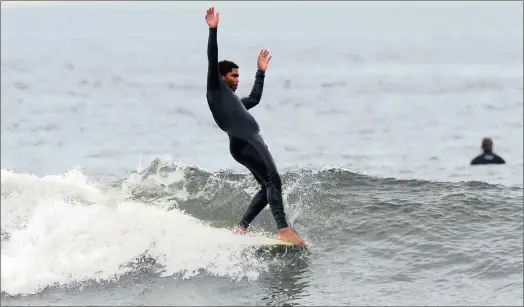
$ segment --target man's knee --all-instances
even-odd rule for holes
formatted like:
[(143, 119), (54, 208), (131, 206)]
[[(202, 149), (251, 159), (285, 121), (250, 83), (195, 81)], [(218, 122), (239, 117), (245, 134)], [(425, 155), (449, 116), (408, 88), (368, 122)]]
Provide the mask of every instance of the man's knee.
[(260, 186), (259, 184), (260, 188), (258, 192), (256, 193), (266, 193), (267, 189), (266, 185), (264, 184), (260, 184)]
[(282, 184), (281, 179), (278, 173), (271, 173), (268, 178), (268, 182), (266, 183), (266, 187), (274, 186), (275, 187), (279, 190), (283, 189), (282, 188)]

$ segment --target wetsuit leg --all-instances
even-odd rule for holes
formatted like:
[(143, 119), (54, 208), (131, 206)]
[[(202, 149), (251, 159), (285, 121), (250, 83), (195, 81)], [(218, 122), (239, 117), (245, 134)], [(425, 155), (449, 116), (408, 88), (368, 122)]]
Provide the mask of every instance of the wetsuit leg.
[[(247, 211), (239, 224), (245, 227), (249, 225), (252, 221), (261, 211), (268, 202), (276, 222), (279, 230), (288, 227), (284, 210), (282, 195), (282, 187), (281, 180), (269, 151), (263, 141), (259, 136), (255, 136), (242, 139), (230, 136), (230, 151), (235, 160), (248, 168), (262, 186), (261, 190), (255, 195)], [(264, 192), (266, 197), (262, 197)]]
[(253, 146), (241, 139), (232, 137), (230, 140), (230, 151), (234, 159), (241, 164), (247, 167), (261, 187), (261, 189), (254, 195), (246, 212), (238, 224), (247, 229), (256, 216), (260, 213), (267, 204), (267, 191), (263, 180), (252, 169), (263, 169), (264, 167), (261, 160), (252, 158), (257, 156)]
[(268, 203), (267, 196), (267, 190), (262, 180), (255, 173), (251, 171), (255, 179), (259, 184), (261, 188), (253, 197), (244, 215), (238, 224), (247, 229), (256, 216), (265, 208)]

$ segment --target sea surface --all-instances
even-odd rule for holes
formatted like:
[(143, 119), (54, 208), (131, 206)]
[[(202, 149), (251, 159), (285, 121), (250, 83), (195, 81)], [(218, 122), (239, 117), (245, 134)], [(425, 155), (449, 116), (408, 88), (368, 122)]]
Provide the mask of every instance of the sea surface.
[[(117, 2), (40, 2), (1, 2), (1, 305), (424, 305), (523, 305), (523, 2), (373, 2)], [(266, 77), (262, 102), (251, 111), (282, 175), (286, 213), (293, 227), (307, 242), (308, 250), (261, 249), (254, 244), (259, 236), (275, 237), (276, 227), (268, 209), (254, 221), (249, 236), (234, 236), (231, 232), (258, 187), (251, 174), (230, 157), (227, 137), (214, 123), (205, 97), (207, 28), (204, 18), (206, 8), (213, 3), (220, 14), (219, 57), (235, 61), (240, 66), (241, 82), (238, 95), (248, 95), (255, 77), (257, 53), (267, 47), (273, 55)], [(479, 153), (482, 137), (492, 137), (495, 151), (507, 161), (506, 165), (470, 167), (469, 162)]]

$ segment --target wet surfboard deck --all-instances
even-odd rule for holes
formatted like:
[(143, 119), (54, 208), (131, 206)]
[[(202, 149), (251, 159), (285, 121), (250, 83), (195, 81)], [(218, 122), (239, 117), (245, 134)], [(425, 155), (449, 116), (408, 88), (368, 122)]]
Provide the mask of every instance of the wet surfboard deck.
[(296, 245), (292, 243), (276, 239), (264, 237), (260, 237), (252, 244), (256, 246), (256, 253), (259, 255), (272, 255), (293, 254), (298, 253), (307, 252), (307, 246), (302, 246)]
[(285, 246), (297, 246), (295, 244), (277, 239), (267, 238), (265, 237), (261, 239), (260, 244), (261, 245), (268, 245)]

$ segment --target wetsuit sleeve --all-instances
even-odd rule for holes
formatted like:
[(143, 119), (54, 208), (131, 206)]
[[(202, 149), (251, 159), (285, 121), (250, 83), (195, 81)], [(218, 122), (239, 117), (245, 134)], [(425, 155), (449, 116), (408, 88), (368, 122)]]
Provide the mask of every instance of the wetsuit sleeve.
[(242, 102), (246, 108), (247, 109), (253, 108), (255, 106), (260, 102), (262, 96), (264, 83), (265, 73), (264, 71), (258, 70), (257, 70), (253, 87), (248, 97), (245, 97), (241, 99)]
[(209, 34), (207, 51), (208, 61), (207, 90), (215, 90), (220, 88), (220, 79), (218, 65), (218, 55), (217, 32), (217, 28), (209, 28)]

